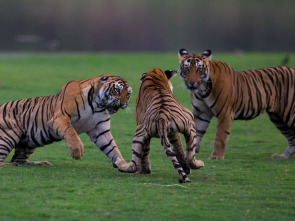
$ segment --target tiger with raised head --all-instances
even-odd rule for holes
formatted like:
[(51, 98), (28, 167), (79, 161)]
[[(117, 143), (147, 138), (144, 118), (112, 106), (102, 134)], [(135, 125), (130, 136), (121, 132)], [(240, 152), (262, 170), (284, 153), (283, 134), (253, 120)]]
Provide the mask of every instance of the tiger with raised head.
[(191, 93), (192, 106), (195, 119), (195, 126), (197, 133), (197, 144), (199, 149), (203, 135), (205, 134), (212, 117), (214, 116), (218, 118), (217, 132), (214, 145), (214, 150), (209, 158), (216, 159), (224, 159), (226, 147), (230, 132), (233, 120), (250, 120), (266, 112), (274, 124), (288, 140), (289, 145), (284, 154), (274, 154), (273, 158), (289, 159), (295, 152), (295, 71), (293, 68), (277, 66), (276, 67), (236, 72), (226, 63), (211, 60), (211, 51), (207, 50), (202, 54), (189, 54), (186, 49), (180, 49), (178, 56), (180, 64), (179, 73), (187, 88)]
[[(133, 153), (132, 158), (132, 162), (118, 169), (122, 172), (128, 172), (151, 173), (151, 169), (149, 157), (150, 143), (151, 138), (155, 137), (159, 137), (162, 145), (165, 151), (181, 178), (180, 182), (191, 182), (187, 176), (190, 172), (190, 169), (198, 169), (204, 166), (203, 162), (195, 159), (196, 145), (196, 134), (194, 126), (193, 116), (191, 112), (180, 104), (176, 98), (172, 93), (172, 85), (169, 79), (175, 75), (176, 75), (176, 71), (163, 71), (159, 69), (153, 69), (143, 75), (141, 79), (141, 83), (136, 102), (136, 117), (137, 127), (132, 146)], [(184, 153), (179, 132), (183, 133), (186, 141), (186, 154)], [(171, 142), (173, 150), (169, 147)]]
[[(72, 81), (63, 86), (60, 93), (50, 96), (40, 97), (8, 102), (0, 106), (0, 165), (19, 165), (23, 164), (30, 165), (52, 165), (46, 161), (32, 162), (28, 160), (29, 156), (33, 153), (36, 148), (57, 141), (65, 139), (69, 149), (70, 155), (75, 159), (81, 159), (83, 155), (83, 145), (78, 135), (81, 133), (87, 133), (91, 139), (110, 160), (116, 168), (125, 163), (110, 131), (110, 115), (116, 113), (119, 108), (126, 108), (132, 91), (132, 89), (122, 77), (104, 75), (86, 80)], [(14, 147), (15, 151), (10, 163), (2, 163)]]

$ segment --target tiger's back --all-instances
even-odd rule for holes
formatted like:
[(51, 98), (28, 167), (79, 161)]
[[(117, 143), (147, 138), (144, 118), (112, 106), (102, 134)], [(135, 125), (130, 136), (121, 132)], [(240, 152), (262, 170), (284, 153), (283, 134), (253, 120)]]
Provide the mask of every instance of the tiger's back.
[(293, 82), (295, 81), (295, 73), (294, 69), (287, 67), (281, 67), (276, 67), (238, 72), (234, 72), (234, 89), (236, 98), (234, 102), (235, 114), (235, 119), (250, 120), (266, 112), (269, 113), (277, 113), (282, 120), (287, 123), (289, 127), (294, 127), (294, 121), (295, 115), (293, 115), (295, 106), (294, 104), (295, 95), (294, 97), (295, 86)]
[(250, 120), (266, 112), (269, 113), (282, 113), (281, 117), (286, 121), (293, 121), (294, 117), (290, 119), (290, 114), (294, 109), (294, 103), (288, 100), (293, 99), (294, 95), (295, 85), (290, 82), (294, 82), (295, 77), (295, 73), (294, 69), (287, 67), (275, 67), (255, 70), (251, 70), (239, 72), (235, 72), (230, 66), (223, 62), (210, 61), (211, 77), (215, 83), (211, 86), (209, 95), (203, 100), (210, 104), (210, 108), (213, 112), (215, 116), (224, 115), (228, 114), (230, 112), (234, 114), (234, 120)]
[(137, 117), (138, 121), (137, 124), (141, 124), (145, 125), (145, 128), (151, 130), (150, 135), (158, 136), (157, 133), (158, 122), (162, 120), (162, 119), (170, 123), (168, 125), (168, 130), (174, 131), (181, 132), (190, 127), (193, 126), (193, 116), (191, 112), (186, 108), (180, 104), (173, 94), (166, 91), (166, 90), (160, 89), (142, 94), (140, 92), (138, 95), (143, 101), (140, 105), (137, 101), (137, 106), (141, 105), (143, 109), (139, 112), (137, 110)]

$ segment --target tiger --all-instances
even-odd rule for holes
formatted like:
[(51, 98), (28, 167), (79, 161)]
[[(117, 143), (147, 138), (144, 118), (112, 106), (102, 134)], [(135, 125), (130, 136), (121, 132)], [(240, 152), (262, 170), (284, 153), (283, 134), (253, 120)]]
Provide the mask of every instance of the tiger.
[[(36, 148), (58, 141), (65, 140), (67, 144), (71, 157), (77, 160), (82, 159), (83, 153), (83, 144), (77, 134), (87, 133), (90, 138), (109, 159), (115, 168), (120, 168), (121, 164), (126, 164), (115, 142), (110, 130), (110, 125), (111, 115), (116, 113), (120, 108), (125, 109), (128, 105), (128, 101), (132, 93), (132, 89), (126, 81), (121, 77), (109, 75), (104, 75), (86, 80), (79, 80), (71, 81), (63, 86), (60, 92), (54, 95), (13, 101), (5, 103), (0, 106), (0, 165), (52, 165), (47, 161), (29, 161), (28, 159)], [(15, 151), (9, 163), (4, 163), (5, 159), (15, 147)]]
[(190, 93), (197, 135), (197, 144), (199, 148), (203, 136), (206, 132), (211, 120), (214, 115), (218, 120), (217, 127), (217, 131), (214, 143), (214, 149), (209, 158), (212, 159), (224, 159), (226, 148), (232, 125), (232, 120), (250, 120), (266, 112), (272, 122), (288, 140), (288, 146), (286, 151), (281, 154), (273, 154), (272, 157), (278, 159), (289, 159), (295, 152), (295, 88), (295, 72), (293, 68), (282, 66), (278, 66), (256, 70), (251, 70), (239, 72), (234, 71), (232, 67), (225, 63), (211, 60), (212, 56), (211, 50), (204, 51), (203, 54), (189, 54), (186, 49), (180, 49), (178, 55), (180, 64), (179, 71), (180, 77), (184, 80), (186, 87)]
[[(140, 88), (136, 100), (136, 119), (137, 127), (132, 146), (133, 153), (131, 162), (119, 168), (119, 171), (132, 173), (137, 172), (141, 174), (150, 174), (151, 172), (150, 159), (149, 161), (150, 142), (151, 138), (156, 137), (160, 138), (161, 143), (167, 155), (181, 178), (178, 182), (191, 182), (187, 175), (190, 175), (190, 168), (194, 169), (198, 169), (204, 166), (204, 163), (200, 160), (195, 160), (196, 145), (196, 132), (194, 126), (193, 115), (188, 109), (181, 105), (177, 99), (172, 93), (173, 88), (171, 83), (170, 78), (176, 75), (176, 71), (167, 70), (165, 72), (160, 69), (153, 69), (142, 75)], [(185, 154), (182, 146), (180, 134), (178, 133), (183, 133), (186, 141), (186, 154)], [(173, 150), (169, 147), (171, 142)]]

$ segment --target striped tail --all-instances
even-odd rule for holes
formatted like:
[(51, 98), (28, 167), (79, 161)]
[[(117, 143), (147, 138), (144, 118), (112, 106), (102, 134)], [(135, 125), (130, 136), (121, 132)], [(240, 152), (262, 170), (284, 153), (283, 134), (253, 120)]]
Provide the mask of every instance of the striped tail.
[(158, 132), (161, 142), (162, 146), (163, 146), (167, 156), (168, 156), (174, 167), (177, 171), (181, 177), (183, 181), (186, 182), (190, 182), (190, 181), (183, 169), (181, 165), (178, 161), (170, 146), (169, 139), (168, 141), (167, 127), (168, 127), (167, 123), (168, 121), (163, 118), (160, 117), (158, 122), (157, 123)]
[(161, 118), (160, 118), (156, 126), (158, 129), (158, 133), (161, 143), (164, 148), (169, 146), (170, 148), (170, 144), (168, 140), (167, 127), (167, 121), (165, 119)]

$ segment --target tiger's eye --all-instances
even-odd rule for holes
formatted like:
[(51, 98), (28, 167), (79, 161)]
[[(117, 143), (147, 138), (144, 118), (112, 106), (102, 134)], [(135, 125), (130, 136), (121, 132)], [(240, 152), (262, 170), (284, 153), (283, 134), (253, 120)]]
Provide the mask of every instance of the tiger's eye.
[(189, 71), (189, 67), (187, 66), (185, 66), (184, 69), (185, 72), (188, 72)]

